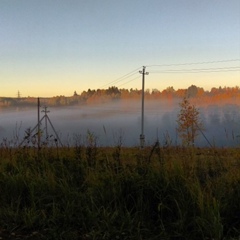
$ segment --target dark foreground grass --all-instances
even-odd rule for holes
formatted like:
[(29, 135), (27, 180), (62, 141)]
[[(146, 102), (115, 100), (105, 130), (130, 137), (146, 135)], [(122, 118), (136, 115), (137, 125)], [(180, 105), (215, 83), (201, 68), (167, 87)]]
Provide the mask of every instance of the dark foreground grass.
[(204, 149), (160, 148), (156, 146), (142, 150), (135, 148), (123, 148), (119, 146), (115, 148), (98, 148), (94, 145), (84, 147), (78, 146), (74, 148), (42, 148), (39, 153), (35, 148), (14, 149), (5, 147), (0, 148), (0, 239), (81, 239), (85, 240), (104, 239), (134, 239), (139, 240), (147, 239), (151, 240), (156, 239), (240, 239), (240, 149)]

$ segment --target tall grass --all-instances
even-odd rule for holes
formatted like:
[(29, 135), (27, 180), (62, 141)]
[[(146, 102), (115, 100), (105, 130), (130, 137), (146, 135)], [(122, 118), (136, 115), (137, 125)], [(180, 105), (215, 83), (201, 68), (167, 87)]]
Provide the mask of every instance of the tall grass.
[(6, 145), (0, 148), (0, 237), (7, 239), (24, 236), (30, 239), (134, 239), (220, 239), (240, 239), (240, 149), (208, 149), (161, 147), (157, 145), (141, 150), (137, 148), (125, 148), (119, 143), (116, 147), (108, 148), (97, 147), (94, 137), (90, 133), (86, 146), (79, 141), (74, 148), (42, 148), (39, 153), (36, 148), (11, 148)]

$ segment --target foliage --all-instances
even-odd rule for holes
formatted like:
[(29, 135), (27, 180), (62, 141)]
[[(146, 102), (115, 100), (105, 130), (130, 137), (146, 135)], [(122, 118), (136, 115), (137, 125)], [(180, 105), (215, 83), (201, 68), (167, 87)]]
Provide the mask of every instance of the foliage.
[[(161, 147), (158, 143), (151, 147), (141, 150), (137, 148), (123, 148), (120, 143), (114, 148), (101, 148), (96, 146), (94, 136), (89, 131), (87, 146), (83, 145), (78, 136), (75, 148), (42, 148), (38, 151), (34, 148), (11, 148), (4, 144), (0, 149), (0, 238), (5, 239), (78, 239), (88, 240), (97, 239), (149, 239), (216, 239), (236, 239), (240, 237), (240, 218), (239, 214), (240, 204), (240, 154), (239, 149), (204, 149)], [(92, 156), (95, 161), (89, 161)]]
[(180, 104), (180, 111), (178, 115), (178, 119), (177, 120), (178, 126), (177, 130), (182, 140), (183, 144), (188, 146), (190, 145), (194, 146), (195, 140), (199, 133), (199, 131), (203, 131), (203, 125), (201, 121), (200, 120), (199, 112), (193, 104), (192, 106), (186, 96)]
[[(175, 99), (179, 100), (185, 96), (188, 96), (193, 101), (197, 101), (198, 104), (211, 105), (214, 103), (237, 104), (239, 105), (240, 93), (240, 89), (238, 86), (234, 87), (226, 87), (212, 88), (211, 91), (206, 91), (202, 88), (198, 87), (194, 85), (192, 85), (186, 89), (178, 89), (176, 90), (172, 87), (168, 87), (161, 91), (154, 89), (151, 92), (148, 88), (145, 92), (145, 96), (146, 100), (171, 101)], [(72, 96), (56, 96), (49, 98), (41, 98), (41, 101), (45, 103), (48, 106), (52, 106), (56, 107), (89, 104), (103, 103), (111, 101), (128, 100), (141, 99), (141, 90), (135, 89), (120, 89), (116, 86), (112, 86), (107, 89), (96, 89), (98, 90), (90, 89), (84, 91), (80, 94), (77, 94), (77, 91), (74, 91)], [(20, 107), (24, 108), (29, 107), (36, 107), (36, 98), (32, 97), (23, 97), (19, 96), (15, 98), (0, 97), (0, 108)]]

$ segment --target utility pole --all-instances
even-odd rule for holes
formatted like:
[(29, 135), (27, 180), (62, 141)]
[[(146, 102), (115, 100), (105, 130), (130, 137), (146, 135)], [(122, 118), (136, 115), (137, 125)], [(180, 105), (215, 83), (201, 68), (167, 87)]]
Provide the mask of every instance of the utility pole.
[(45, 137), (47, 142), (48, 138), (48, 134), (47, 121), (48, 120), (47, 117), (47, 113), (51, 112), (47, 110), (47, 106), (42, 107), (44, 108), (44, 110), (40, 111), (44, 113), (45, 123), (45, 134), (46, 136)]
[(143, 148), (144, 148), (145, 141), (144, 128), (144, 95), (145, 79), (145, 75), (147, 75), (150, 73), (146, 72), (145, 71), (146, 67), (144, 66), (143, 65), (143, 70), (138, 72), (141, 74), (142, 74), (142, 107), (141, 122), (141, 127), (140, 142), (140, 147)]
[(37, 129), (38, 143), (38, 154), (41, 147), (41, 127), (40, 129), (41, 124), (45, 117), (45, 123), (46, 139), (48, 136), (48, 132), (47, 121), (48, 121), (50, 125), (56, 136), (55, 140), (54, 138), (56, 145), (59, 142), (62, 147), (63, 147), (63, 145), (52, 123), (50, 119), (47, 114), (47, 113), (51, 111), (48, 111), (46, 106), (43, 108), (45, 109), (41, 111), (44, 112), (44, 116), (40, 119), (40, 98), (38, 98), (38, 120), (36, 126), (29, 132), (29, 136), (24, 138), (22, 142), (19, 145), (20, 148), (21, 146), (28, 137)]
[(38, 118), (37, 122), (38, 124), (37, 125), (38, 129), (37, 133), (38, 139), (38, 152), (40, 150), (41, 140), (40, 125), (41, 124), (40, 117), (40, 99), (38, 96)]

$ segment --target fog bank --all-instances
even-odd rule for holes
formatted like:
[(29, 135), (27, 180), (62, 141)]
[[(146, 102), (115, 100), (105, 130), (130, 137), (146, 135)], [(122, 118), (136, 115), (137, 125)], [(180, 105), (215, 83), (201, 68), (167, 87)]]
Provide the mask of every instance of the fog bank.
[[(57, 108), (49, 108), (48, 116), (61, 140), (64, 145), (74, 145), (78, 136), (84, 144), (88, 130), (95, 135), (99, 146), (115, 146), (121, 137), (124, 146), (139, 146), (139, 137), (141, 130), (141, 103), (138, 101), (119, 101), (106, 104), (79, 107)], [(196, 141), (196, 146), (209, 146), (208, 140), (213, 145), (220, 147), (239, 146), (240, 124), (240, 107), (235, 105), (226, 105), (224, 106), (211, 106), (199, 108), (202, 120), (205, 128), (204, 135), (200, 134)], [(146, 101), (145, 106), (145, 136), (147, 145), (151, 145), (158, 139), (161, 145), (169, 144), (174, 145), (181, 145), (181, 141), (178, 137), (176, 130), (177, 125), (176, 120), (180, 109), (177, 102), (161, 101)], [(37, 109), (28, 109), (30, 110), (8, 111), (0, 111), (0, 141), (6, 139), (21, 142), (25, 135), (25, 131), (29, 128), (33, 129), (37, 123)], [(48, 122), (47, 126), (49, 135), (56, 135)], [(43, 132), (42, 138), (44, 139), (45, 127), (45, 122), (42, 120), (41, 128)], [(45, 113), (41, 112), (41, 118)]]

